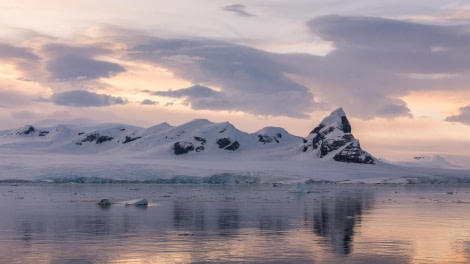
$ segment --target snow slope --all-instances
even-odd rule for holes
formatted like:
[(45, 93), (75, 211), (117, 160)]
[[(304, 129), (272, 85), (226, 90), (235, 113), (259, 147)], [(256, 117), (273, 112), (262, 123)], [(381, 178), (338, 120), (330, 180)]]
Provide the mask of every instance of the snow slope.
[(394, 162), (389, 162), (389, 163), (403, 166), (414, 167), (436, 168), (455, 169), (463, 169), (463, 168), (449, 161), (443, 157), (439, 155), (435, 154), (427, 155), (429, 154), (417, 154), (409, 157), (405, 160)]
[(143, 128), (119, 124), (99, 125), (94, 127), (82, 128), (61, 125), (41, 128), (31, 126), (0, 132), (0, 183), (22, 180), (34, 181), (75, 182), (115, 182), (138, 181), (166, 183), (238, 183), (318, 181), (351, 183), (355, 182), (374, 183), (419, 183), (470, 182), (470, 172), (466, 170), (452, 170), (425, 166), (413, 168), (384, 163), (375, 159), (372, 155), (361, 149), (358, 139), (354, 138), (351, 126), (343, 110), (339, 108), (327, 117), (305, 138), (292, 135), (282, 128), (276, 127), (268, 127), (251, 134), (239, 130), (228, 122), (214, 123), (204, 119), (197, 119), (176, 127), (164, 123), (148, 128)]

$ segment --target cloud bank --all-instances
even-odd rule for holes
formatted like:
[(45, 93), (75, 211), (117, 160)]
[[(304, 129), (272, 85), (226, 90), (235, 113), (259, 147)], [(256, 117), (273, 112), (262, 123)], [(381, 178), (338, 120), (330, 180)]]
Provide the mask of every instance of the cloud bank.
[(93, 57), (112, 54), (112, 51), (99, 46), (81, 45), (73, 46), (62, 44), (46, 44), (41, 49), (47, 59), (46, 68), (53, 80), (62, 81), (92, 80), (102, 78), (108, 78), (125, 71), (123, 67), (115, 63), (96, 59)]
[(196, 85), (189, 87), (175, 90), (163, 91), (159, 91), (154, 93), (154, 95), (163, 96), (173, 98), (184, 98), (185, 103), (190, 105), (192, 109), (199, 110), (205, 109), (218, 110), (234, 110), (233, 102), (236, 102), (236, 100), (228, 100), (226, 94), (201, 85)]
[(411, 91), (442, 90), (448, 89), (459, 90), (466, 89), (464, 83), (469, 81), (470, 61), (470, 25), (439, 26), (372, 17), (325, 16), (311, 19), (307, 24), (311, 34), (332, 43), (335, 49), (325, 56), (290, 55), (282, 60), (297, 68), (296, 76), (312, 89), (313, 93), (330, 104), (343, 106), (354, 116), (363, 118), (411, 116), (410, 109), (400, 97), (407, 95)]
[[(169, 87), (170, 90), (154, 92), (154, 96), (180, 99), (194, 110), (237, 111), (265, 116), (281, 116), (297, 118), (305, 118), (317, 110), (342, 106), (351, 116), (364, 119), (406, 117), (412, 117), (411, 109), (402, 98), (415, 91), (441, 90), (464, 91), (470, 81), (470, 25), (450, 25), (444, 26), (372, 17), (342, 16), (321, 16), (306, 22), (307, 29), (312, 36), (328, 41), (334, 46), (334, 50), (325, 56), (317, 56), (309, 54), (278, 54), (218, 40), (192, 38), (166, 39), (135, 31), (106, 27), (94, 36), (93, 41), (72, 44), (48, 39), (19, 45), (0, 43), (0, 60), (11, 63), (23, 74), (15, 81), (29, 81), (43, 87), (49, 87), (53, 95), (50, 101), (58, 105), (77, 106), (103, 106), (127, 103), (124, 98), (94, 93), (111, 84), (104, 81), (128, 70), (123, 65), (149, 64), (166, 70), (179, 79), (196, 84), (190, 87)], [(224, 11), (237, 12), (245, 10), (243, 5), (224, 6)], [(140, 102), (141, 105), (153, 105), (157, 102), (151, 98)], [(4, 99), (2, 105), (9, 105)], [(456, 120), (457, 116), (447, 120)]]
[(57, 105), (77, 107), (98, 107), (123, 104), (127, 103), (127, 99), (120, 97), (114, 97), (109, 95), (101, 94), (97, 94), (92, 92), (80, 90), (74, 90), (58, 93), (53, 94), (50, 99), (53, 103)]
[(51, 74), (51, 78), (61, 81), (70, 81), (85, 80), (103, 78), (107, 78), (116, 75), (117, 73), (124, 72), (124, 68), (117, 64), (104, 61), (95, 60), (90, 58), (77, 56), (78, 55), (66, 55), (52, 59), (47, 65), (47, 69)]
[[(129, 51), (130, 59), (156, 64), (168, 69), (178, 77), (204, 86), (196, 86), (157, 94), (163, 96), (180, 97), (185, 96), (194, 109), (217, 110), (231, 110), (242, 111), (260, 115), (286, 116), (300, 118), (304, 118), (318, 106), (314, 99), (313, 95), (308, 88), (286, 77), (289, 68), (278, 61), (275, 54), (265, 52), (252, 48), (211, 40), (193, 40), (152, 38), (139, 45), (134, 45)], [(208, 87), (216, 87), (216, 90)]]
[(459, 109), (459, 113), (458, 115), (450, 116), (445, 119), (445, 121), (452, 122), (458, 122), (470, 126), (470, 105), (468, 106), (462, 107)]

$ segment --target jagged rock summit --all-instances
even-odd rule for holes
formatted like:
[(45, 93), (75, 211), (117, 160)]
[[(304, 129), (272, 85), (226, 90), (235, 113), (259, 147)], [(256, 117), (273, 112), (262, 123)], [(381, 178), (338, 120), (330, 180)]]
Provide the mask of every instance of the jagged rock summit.
[(303, 152), (314, 152), (316, 156), (320, 158), (331, 157), (336, 161), (352, 163), (375, 164), (375, 158), (360, 147), (359, 139), (354, 138), (351, 132), (352, 130), (351, 126), (342, 108), (338, 108), (327, 117), (314, 129), (311, 132), (304, 141)]

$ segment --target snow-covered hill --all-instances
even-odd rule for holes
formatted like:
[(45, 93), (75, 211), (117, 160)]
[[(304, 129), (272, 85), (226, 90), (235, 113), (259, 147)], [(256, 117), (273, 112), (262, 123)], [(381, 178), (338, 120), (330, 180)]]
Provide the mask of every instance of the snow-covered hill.
[(418, 154), (412, 156), (405, 160), (393, 162), (388, 162), (390, 163), (398, 165), (413, 167), (439, 168), (450, 169), (462, 169), (462, 167), (458, 166), (447, 160), (443, 157), (439, 155), (435, 154), (430, 155), (424, 154)]
[(197, 155), (202, 156), (215, 155), (248, 156), (252, 159), (280, 158), (287, 159), (300, 155), (307, 155), (312, 152), (311, 158), (330, 159), (343, 162), (373, 164), (375, 160), (371, 155), (361, 149), (358, 141), (351, 133), (351, 127), (341, 107), (322, 121), (318, 127), (314, 129), (306, 139), (289, 134), (285, 129), (277, 127), (266, 127), (254, 133), (250, 134), (241, 131), (228, 122), (220, 123), (213, 123), (204, 119), (197, 119), (176, 127), (164, 123), (145, 129), (124, 125), (116, 125), (92, 129), (71, 129), (63, 125), (46, 128), (39, 128), (29, 125), (10, 131), (3, 131), (1, 139), (1, 147), (17, 151), (28, 151), (51, 152), (68, 154), (73, 153), (96, 154), (104, 151), (125, 152), (144, 152), (148, 155), (172, 157), (183, 155), (193, 156)]
[(197, 119), (176, 127), (164, 123), (148, 128), (117, 124), (80, 128), (73, 126), (37, 127), (28, 125), (21, 128), (0, 132), (0, 181), (5, 181), (9, 179), (67, 181), (86, 181), (99, 182), (103, 179), (160, 182), (198, 182), (209, 177), (208, 182), (230, 181), (243, 182), (305, 181), (394, 182), (418, 182), (447, 174), (455, 176), (461, 182), (470, 177), (469, 171), (435, 171), (430, 169), (418, 170), (384, 163), (379, 161), (360, 147), (359, 140), (352, 135), (352, 128), (344, 112), (341, 108), (334, 111), (314, 128), (306, 138), (291, 135), (281, 127), (266, 127), (254, 133), (244, 133), (228, 122), (214, 123), (204, 119)]

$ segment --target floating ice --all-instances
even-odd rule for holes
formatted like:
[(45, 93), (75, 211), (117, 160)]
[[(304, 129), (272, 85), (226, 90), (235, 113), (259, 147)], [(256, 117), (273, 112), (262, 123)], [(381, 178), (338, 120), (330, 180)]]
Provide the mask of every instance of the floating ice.
[(102, 199), (97, 203), (97, 204), (101, 206), (110, 206), (112, 203), (110, 199), (106, 198)]
[(145, 199), (137, 199), (133, 200), (125, 201), (124, 203), (126, 206), (131, 205), (142, 206), (146, 206), (148, 205), (148, 201)]
[(96, 203), (100, 206), (109, 206), (113, 204), (123, 204), (126, 206), (132, 205), (139, 206), (146, 206), (148, 205), (148, 201), (145, 199), (137, 199), (119, 202), (113, 202), (109, 199), (107, 198), (102, 199)]

